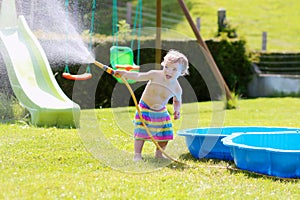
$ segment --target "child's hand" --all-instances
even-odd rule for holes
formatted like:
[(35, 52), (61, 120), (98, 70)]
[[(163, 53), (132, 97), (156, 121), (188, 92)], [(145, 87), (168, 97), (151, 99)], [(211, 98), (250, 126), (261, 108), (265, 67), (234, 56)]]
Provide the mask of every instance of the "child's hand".
[(123, 70), (116, 70), (114, 74), (115, 77), (120, 78), (127, 72)]
[(176, 120), (180, 118), (180, 112), (179, 111), (175, 111), (174, 114), (174, 120)]

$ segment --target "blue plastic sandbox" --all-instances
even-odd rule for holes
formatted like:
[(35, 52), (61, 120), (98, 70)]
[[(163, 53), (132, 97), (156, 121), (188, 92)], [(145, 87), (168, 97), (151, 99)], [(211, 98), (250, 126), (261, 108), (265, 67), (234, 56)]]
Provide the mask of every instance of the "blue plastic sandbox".
[(192, 156), (198, 159), (205, 158), (219, 159), (226, 160), (233, 160), (229, 147), (224, 145), (221, 140), (226, 137), (231, 135), (235, 133), (262, 132), (267, 133), (267, 132), (290, 131), (294, 131), (299, 130), (298, 128), (278, 127), (273, 127), (251, 126), (230, 126), (226, 127), (219, 127), (221, 128), (209, 127), (199, 128), (180, 130), (176, 133), (181, 136), (185, 136), (186, 144)]
[(225, 146), (229, 147), (231, 152), (234, 159), (235, 164), (238, 168), (258, 173), (285, 178), (300, 178), (300, 135), (299, 131), (287, 131), (283, 132), (255, 133), (237, 133), (227, 137), (221, 140)]

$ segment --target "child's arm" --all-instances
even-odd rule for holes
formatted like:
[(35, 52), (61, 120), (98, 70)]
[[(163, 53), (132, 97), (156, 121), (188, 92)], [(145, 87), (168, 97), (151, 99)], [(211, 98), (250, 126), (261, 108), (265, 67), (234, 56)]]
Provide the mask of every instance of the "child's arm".
[(174, 116), (174, 120), (179, 119), (180, 117), (181, 100), (180, 98), (180, 100), (178, 99), (174, 96), (173, 99)]
[(128, 79), (138, 81), (145, 81), (150, 80), (153, 76), (154, 72), (155, 73), (153, 70), (146, 72), (132, 72), (121, 70), (116, 70), (114, 74), (115, 76), (119, 78), (122, 77), (126, 79)]

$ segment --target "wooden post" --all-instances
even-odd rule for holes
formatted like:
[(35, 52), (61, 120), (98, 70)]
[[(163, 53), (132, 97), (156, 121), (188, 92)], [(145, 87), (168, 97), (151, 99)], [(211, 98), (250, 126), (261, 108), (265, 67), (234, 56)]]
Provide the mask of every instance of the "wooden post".
[(225, 27), (226, 29), (225, 19), (226, 21), (226, 10), (224, 8), (220, 8), (218, 11), (218, 30), (219, 34)]
[(267, 49), (267, 32), (262, 32), (262, 51), (266, 51)]
[(156, 0), (156, 42), (155, 49), (156, 47), (155, 56), (155, 60), (156, 66), (155, 64), (155, 69), (161, 69), (160, 62), (161, 64), (161, 36), (162, 18), (162, 13), (161, 0)]
[(132, 6), (131, 2), (127, 2), (126, 5), (126, 23), (130, 25), (132, 25), (131, 17), (132, 11)]
[(224, 86), (227, 100), (232, 99), (231, 93), (217, 66), (206, 44), (203, 40), (198, 31), (197, 28), (194, 23), (186, 6), (183, 0), (178, 0), (179, 3), (194, 33), (196, 37), (197, 41), (207, 52), (209, 57), (212, 64), (211, 69), (213, 73), (217, 78), (218, 81), (218, 79), (222, 82), (219, 84), (222, 84)]
[(199, 32), (200, 32), (201, 24), (201, 18), (199, 17), (196, 18), (196, 23), (198, 31)]

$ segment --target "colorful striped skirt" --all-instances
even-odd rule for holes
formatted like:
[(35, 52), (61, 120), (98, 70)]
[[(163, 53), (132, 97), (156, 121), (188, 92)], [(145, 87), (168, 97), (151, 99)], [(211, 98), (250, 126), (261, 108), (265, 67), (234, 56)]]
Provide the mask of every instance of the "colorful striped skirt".
[[(139, 104), (139, 107), (141, 111), (144, 120), (153, 137), (156, 141), (165, 141), (172, 140), (173, 138), (173, 132), (171, 119), (166, 107), (160, 110), (154, 110), (149, 107), (145, 102), (141, 100)], [(145, 128), (142, 123), (139, 115), (137, 111), (135, 117), (134, 123), (135, 121), (134, 137), (135, 139), (146, 140), (151, 140)]]

